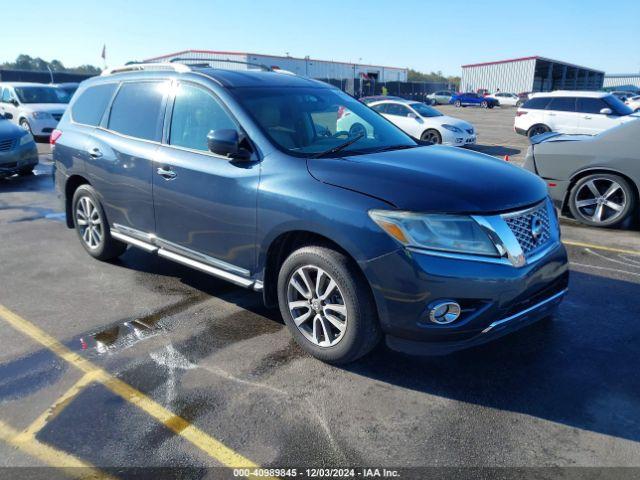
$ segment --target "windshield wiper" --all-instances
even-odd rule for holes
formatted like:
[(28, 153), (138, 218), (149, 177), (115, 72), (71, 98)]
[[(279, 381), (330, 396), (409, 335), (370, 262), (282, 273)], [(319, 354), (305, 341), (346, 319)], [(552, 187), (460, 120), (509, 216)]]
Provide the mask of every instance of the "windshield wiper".
[(365, 132), (361, 132), (345, 142), (325, 151), (320, 152), (312, 155), (311, 158), (319, 158), (331, 154), (336, 153), (344, 149), (353, 144), (365, 136)]
[(371, 153), (376, 153), (394, 150), (399, 150), (413, 148), (417, 147), (419, 145), (390, 145), (388, 146), (384, 146), (376, 149)]

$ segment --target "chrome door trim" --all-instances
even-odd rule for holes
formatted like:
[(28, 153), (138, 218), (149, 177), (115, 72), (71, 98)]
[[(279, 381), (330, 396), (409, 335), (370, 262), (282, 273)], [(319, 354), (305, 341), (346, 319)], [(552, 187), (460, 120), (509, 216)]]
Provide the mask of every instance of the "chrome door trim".
[(263, 290), (263, 281), (250, 279), (250, 271), (245, 269), (197, 252), (138, 230), (115, 223), (111, 228), (111, 236), (116, 239), (142, 249), (150, 253), (155, 253), (160, 256), (223, 279), (246, 288), (251, 288), (257, 291)]

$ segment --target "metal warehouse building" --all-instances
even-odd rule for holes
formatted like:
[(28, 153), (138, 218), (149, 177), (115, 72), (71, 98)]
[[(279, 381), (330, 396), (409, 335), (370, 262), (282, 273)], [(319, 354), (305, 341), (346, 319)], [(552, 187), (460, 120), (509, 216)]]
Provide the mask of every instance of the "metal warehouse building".
[(201, 50), (186, 50), (144, 60), (148, 62), (166, 62), (177, 59), (213, 61), (212, 66), (225, 69), (245, 70), (255, 68), (247, 65), (224, 62), (216, 63), (216, 60), (230, 60), (258, 64), (290, 71), (296, 74), (324, 80), (329, 79), (343, 80), (356, 79), (365, 79), (377, 82), (392, 82), (396, 81), (407, 82), (408, 69), (395, 67), (313, 59), (308, 57), (300, 58), (285, 56), (266, 55), (253, 53)]
[(604, 72), (597, 70), (537, 56), (530, 56), (521, 58), (483, 63), (462, 65), (461, 89), (467, 91), (476, 91), (480, 89), (487, 89), (491, 92), (499, 91), (516, 93), (525, 92), (538, 92), (558, 90), (600, 90), (603, 86)]
[(622, 90), (640, 90), (640, 72), (635, 74), (609, 74), (605, 75), (604, 80), (604, 88), (611, 90), (615, 89)]

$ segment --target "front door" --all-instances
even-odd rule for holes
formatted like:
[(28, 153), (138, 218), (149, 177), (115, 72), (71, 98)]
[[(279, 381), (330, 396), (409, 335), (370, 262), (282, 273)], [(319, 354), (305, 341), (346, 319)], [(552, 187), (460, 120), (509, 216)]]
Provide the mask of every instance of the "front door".
[(588, 134), (592, 135), (596, 134), (620, 124), (620, 117), (614, 114), (608, 115), (600, 113), (602, 109), (611, 108), (601, 98), (584, 98), (580, 97), (577, 102), (577, 109), (580, 115), (579, 126), (579, 133)]
[(4, 87), (2, 90), (2, 95), (0, 98), (0, 113), (8, 119), (17, 124), (19, 120), (17, 116), (18, 108), (13, 103), (16, 99), (16, 98), (9, 87)]
[(236, 161), (211, 153), (207, 145), (207, 135), (210, 131), (220, 129), (240, 129), (236, 122), (210, 90), (202, 86), (189, 83), (181, 83), (176, 90), (168, 132), (167, 145), (160, 146), (153, 173), (154, 203), (158, 238), (167, 249), (240, 275), (248, 275), (253, 272), (256, 260), (256, 204), (259, 179), (260, 163), (253, 161)]

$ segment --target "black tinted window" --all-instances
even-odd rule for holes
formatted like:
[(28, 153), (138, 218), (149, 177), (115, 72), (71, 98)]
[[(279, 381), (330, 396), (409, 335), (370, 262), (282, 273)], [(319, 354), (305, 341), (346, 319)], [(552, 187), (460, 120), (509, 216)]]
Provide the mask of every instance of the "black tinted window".
[(600, 99), (598, 98), (578, 98), (577, 103), (577, 111), (585, 113), (599, 114), (601, 109), (609, 107)]
[(188, 85), (181, 85), (176, 95), (171, 123), (170, 137), (169, 144), (208, 152), (207, 136), (212, 130), (225, 129), (237, 129), (236, 124), (213, 96), (201, 88)]
[(410, 113), (410, 110), (406, 107), (402, 105), (396, 104), (388, 104), (385, 111), (386, 114), (405, 117)]
[(548, 98), (535, 98), (528, 100), (524, 103), (522, 108), (531, 109), (545, 109), (546, 107), (549, 103), (551, 99), (547, 97)]
[(370, 107), (374, 110), (380, 113), (386, 113), (387, 105), (389, 104), (380, 104)]
[(547, 110), (559, 111), (572, 112), (576, 112), (576, 98), (570, 97), (553, 97), (548, 105)]
[(117, 86), (116, 84), (106, 84), (87, 88), (81, 93), (79, 97), (74, 103), (71, 110), (72, 117), (75, 122), (93, 126), (99, 125), (100, 121), (109, 102)]
[(112, 106), (108, 128), (122, 134), (148, 140), (159, 140), (160, 113), (165, 92), (168, 84), (157, 82), (143, 82), (141, 83), (124, 83), (118, 92)]

